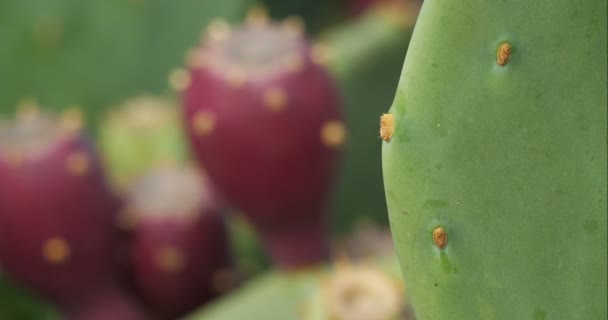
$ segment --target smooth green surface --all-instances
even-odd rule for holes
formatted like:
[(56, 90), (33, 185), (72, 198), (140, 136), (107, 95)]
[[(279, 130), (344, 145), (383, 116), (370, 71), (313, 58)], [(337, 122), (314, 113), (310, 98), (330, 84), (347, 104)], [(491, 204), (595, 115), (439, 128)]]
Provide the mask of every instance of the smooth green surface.
[(270, 272), (262, 275), (248, 283), (242, 288), (223, 298), (209, 307), (184, 319), (185, 320), (233, 320), (237, 319), (260, 320), (291, 320), (301, 319), (308, 297), (314, 290), (322, 274), (322, 268), (293, 273), (281, 272)]
[[(412, 38), (395, 101), (390, 110), (396, 121), (393, 140), (383, 143), (383, 171), (391, 224), (406, 282), (409, 288), (418, 319), (522, 319), (541, 320), (564, 319), (606, 319), (607, 283), (606, 173), (607, 119), (607, 45), (606, 18), (607, 4), (605, 0), (496, 1), (478, 0), (427, 0), (424, 5)], [(513, 44), (512, 58), (505, 68), (496, 64), (496, 49), (503, 40)], [(431, 235), (437, 225), (443, 226), (448, 232), (448, 246), (442, 251), (434, 246)]]

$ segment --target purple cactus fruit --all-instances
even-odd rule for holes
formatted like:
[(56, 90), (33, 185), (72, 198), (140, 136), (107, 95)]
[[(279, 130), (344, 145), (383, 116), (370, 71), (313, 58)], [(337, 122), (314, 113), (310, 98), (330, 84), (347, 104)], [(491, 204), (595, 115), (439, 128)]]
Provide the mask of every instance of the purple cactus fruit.
[(137, 300), (128, 294), (121, 288), (117, 286), (109, 286), (100, 290), (88, 300), (72, 310), (65, 312), (65, 316), (66, 320), (150, 320), (151, 318), (138, 303)]
[(150, 306), (161, 314), (174, 318), (182, 315), (210, 300), (229, 287), (226, 276), (231, 274), (231, 260), (226, 229), (218, 208), (215, 196), (202, 175), (193, 167), (177, 167), (165, 166), (151, 169), (132, 184), (127, 195), (126, 207), (122, 214), (129, 216), (133, 224), (133, 238), (130, 244), (130, 258), (135, 285), (139, 293)]
[(38, 112), (33, 107), (19, 112), (17, 119), (0, 126), (0, 259), (4, 272), (22, 284), (64, 308), (83, 299), (111, 278), (113, 270), (114, 247), (113, 238), (115, 199), (108, 190), (100, 168), (98, 158), (89, 142), (79, 132), (80, 122), (78, 113), (67, 112), (60, 118)]
[(264, 14), (254, 11), (249, 17), (247, 23), (232, 29), (228, 24), (221, 22), (212, 23), (202, 44), (188, 55), (190, 73), (182, 73), (183, 81), (171, 81), (182, 84), (176, 88), (184, 90), (185, 117), (187, 130), (196, 158), (228, 200), (242, 210), (259, 231), (270, 255), (277, 265), (287, 268), (301, 267), (324, 260), (328, 253), (326, 222), (327, 207), (340, 149), (345, 139), (346, 129), (342, 116), (340, 98), (335, 84), (321, 64), (323, 56), (313, 49), (303, 33), (301, 21), (291, 18), (281, 24), (268, 22)]

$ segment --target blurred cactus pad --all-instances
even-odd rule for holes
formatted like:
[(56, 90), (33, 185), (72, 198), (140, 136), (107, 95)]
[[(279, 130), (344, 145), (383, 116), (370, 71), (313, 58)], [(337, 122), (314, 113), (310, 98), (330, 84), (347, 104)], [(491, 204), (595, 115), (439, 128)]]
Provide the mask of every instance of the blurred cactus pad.
[(392, 230), (401, 265), (417, 316), (425, 320), (448, 319), (606, 319), (607, 281), (606, 145), (607, 141), (607, 2), (603, 0), (570, 1), (566, 0), (533, 1), (431, 0), (424, 3), (413, 35), (394, 103), (382, 120), (384, 179)]
[[(228, 320), (243, 319), (258, 320), (280, 319), (325, 320), (329, 319), (344, 320), (414, 320), (399, 271), (399, 266), (394, 255), (375, 257), (362, 262), (342, 261), (293, 272), (271, 271), (251, 281), (239, 291), (229, 295), (206, 308), (185, 318), (189, 320)], [(362, 318), (352, 316), (355, 309), (357, 316), (370, 316)]]

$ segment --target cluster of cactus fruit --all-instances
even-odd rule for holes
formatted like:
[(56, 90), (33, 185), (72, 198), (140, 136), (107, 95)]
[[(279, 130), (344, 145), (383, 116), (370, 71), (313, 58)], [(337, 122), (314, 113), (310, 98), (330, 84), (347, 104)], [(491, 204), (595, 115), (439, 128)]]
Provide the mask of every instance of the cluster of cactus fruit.
[[(16, 119), (0, 123), (0, 260), (4, 274), (55, 304), (66, 319), (110, 319), (125, 320), (178, 318), (238, 285), (243, 277), (236, 267), (229, 232), (233, 208), (255, 229), (274, 264), (282, 271), (279, 277), (297, 277), (300, 269), (317, 270), (330, 260), (329, 214), (334, 182), (349, 133), (345, 119), (342, 86), (335, 80), (366, 72), (346, 65), (363, 65), (382, 41), (389, 42), (407, 32), (403, 22), (375, 13), (355, 30), (375, 35), (373, 45), (341, 46), (341, 32), (329, 36), (329, 43), (338, 37), (338, 46), (316, 44), (307, 36), (302, 19), (288, 18), (281, 22), (271, 21), (262, 8), (251, 9), (244, 24), (232, 25), (220, 20), (210, 23), (199, 46), (187, 52), (187, 69), (177, 69), (169, 75), (170, 86), (181, 93), (181, 97), (139, 96), (126, 101), (102, 120), (96, 145), (84, 134), (82, 114), (76, 109), (68, 109), (60, 115), (39, 109), (34, 101), (25, 101), (18, 108)], [(403, 291), (400, 285), (378, 268), (338, 267), (310, 295), (306, 316), (312, 319), (353, 319), (354, 313), (366, 319), (389, 320), (403, 318)], [(374, 239), (352, 244), (355, 251), (364, 251)]]
[[(188, 70), (172, 72), (170, 86), (183, 92), (181, 117), (177, 102), (170, 98), (142, 96), (129, 100), (108, 114), (99, 129), (99, 152), (84, 132), (82, 116), (78, 110), (69, 109), (59, 115), (40, 108), (32, 101), (23, 101), (14, 120), (0, 123), (0, 257), (3, 273), (53, 303), (67, 319), (175, 319), (239, 284), (240, 276), (235, 270), (225, 220), (228, 205), (238, 208), (258, 232), (269, 255), (278, 267), (288, 270), (317, 265), (327, 261), (330, 253), (328, 226), (329, 203), (342, 149), (348, 135), (339, 89), (327, 67), (328, 53), (325, 47), (317, 46), (306, 36), (302, 20), (291, 17), (280, 23), (269, 21), (264, 11), (256, 8), (250, 12), (244, 25), (231, 26), (222, 21), (211, 23), (202, 44), (188, 53)], [(191, 165), (187, 141), (198, 166)]]

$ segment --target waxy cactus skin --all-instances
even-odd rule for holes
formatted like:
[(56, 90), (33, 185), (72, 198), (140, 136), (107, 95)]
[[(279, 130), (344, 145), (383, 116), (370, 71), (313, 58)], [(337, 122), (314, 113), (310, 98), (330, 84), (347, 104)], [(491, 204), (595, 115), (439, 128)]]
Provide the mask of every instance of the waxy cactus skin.
[(393, 130), (385, 130), (382, 153), (385, 188), (392, 230), (401, 265), (417, 317), (424, 320), (445, 319), (607, 319), (606, 229), (607, 60), (606, 1), (489, 1), (475, 0), (453, 1), (431, 0), (424, 3), (410, 46), (394, 103), (383, 120), (394, 125)]
[(73, 305), (93, 292), (112, 276), (114, 265), (113, 214), (117, 204), (108, 190), (100, 169), (99, 161), (92, 146), (75, 128), (73, 120), (62, 124), (50, 116), (31, 112), (0, 128), (0, 257), (3, 271), (19, 283), (63, 307)]
[(125, 209), (121, 214), (130, 216), (124, 220), (132, 222), (131, 239), (128, 244), (133, 279), (138, 292), (153, 310), (172, 319), (181, 316), (217, 296), (232, 285), (231, 280), (232, 272), (226, 228), (220, 214), (218, 204), (212, 191), (198, 171), (188, 167), (156, 167), (149, 170), (131, 186)]
[(296, 20), (287, 21), (283, 24), (268, 24), (264, 15), (251, 15), (248, 24), (231, 29), (226, 24), (212, 25), (205, 42), (190, 55), (190, 69), (189, 83), (184, 94), (186, 127), (196, 157), (228, 200), (240, 208), (257, 228), (273, 260), (284, 268), (296, 267), (324, 260), (327, 254), (326, 231), (326, 208), (341, 145), (346, 137), (346, 128), (341, 116), (340, 100), (333, 81), (324, 69), (315, 62), (316, 57)]

